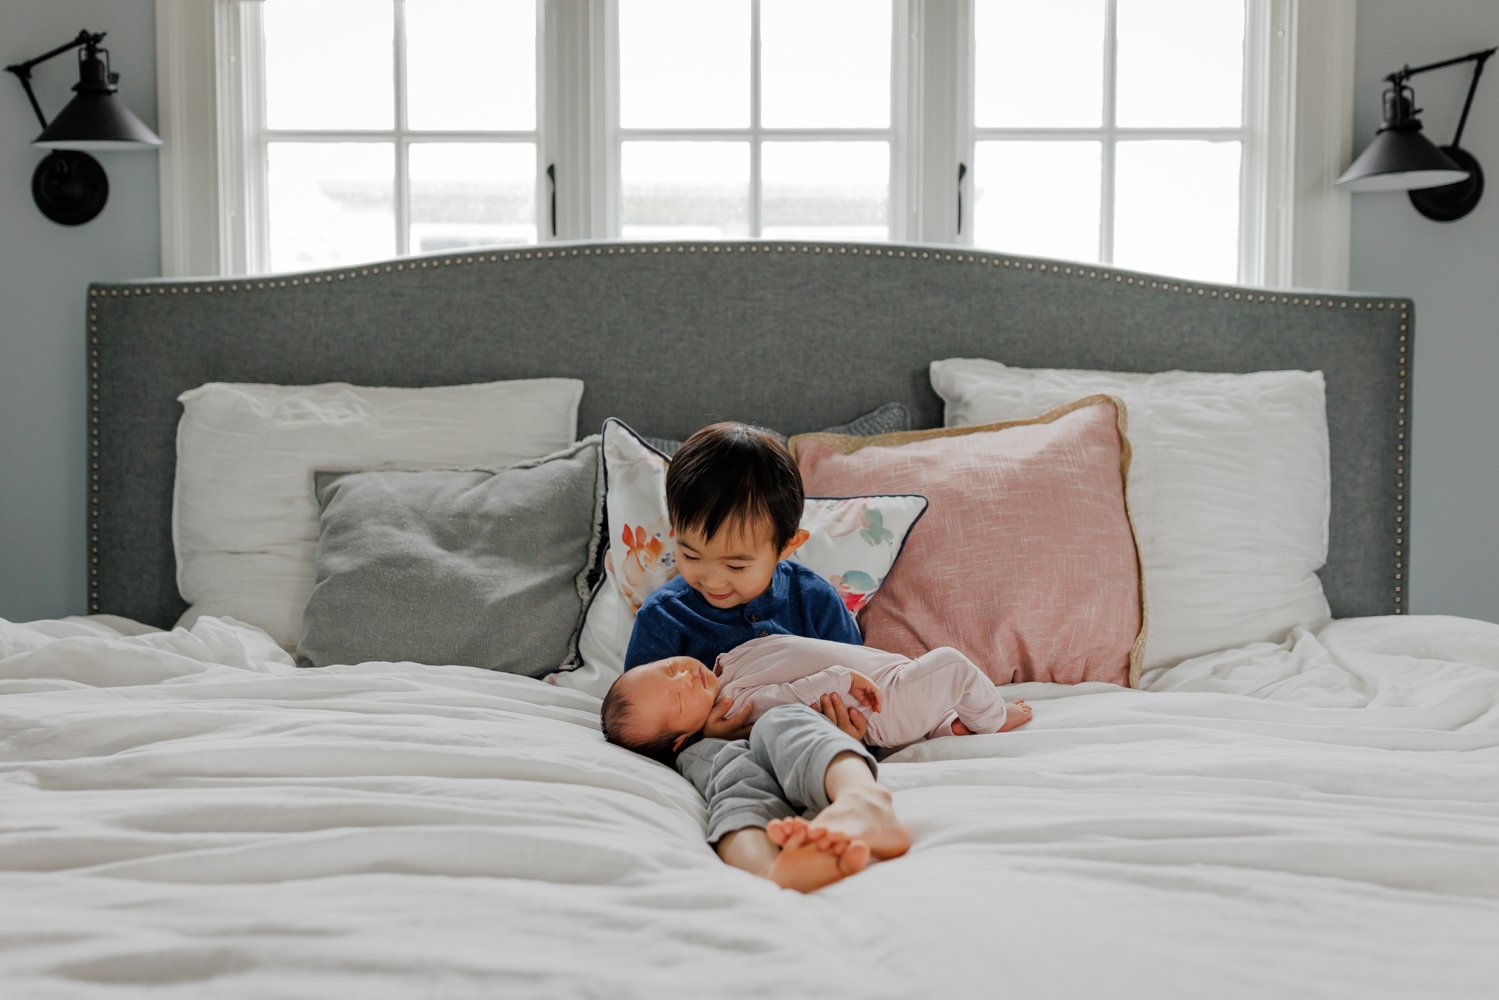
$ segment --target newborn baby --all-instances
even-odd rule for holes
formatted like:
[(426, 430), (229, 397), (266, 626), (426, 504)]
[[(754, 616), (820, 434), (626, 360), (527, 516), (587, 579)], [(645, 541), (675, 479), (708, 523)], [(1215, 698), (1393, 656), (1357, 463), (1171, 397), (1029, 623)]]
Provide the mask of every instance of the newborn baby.
[(899, 747), (928, 737), (994, 733), (1016, 728), (1031, 720), (1032, 710), (1019, 699), (1007, 707), (991, 680), (961, 652), (944, 646), (914, 659), (864, 646), (789, 635), (774, 635), (752, 640), (721, 655), (712, 671), (693, 657), (679, 656), (644, 664), (625, 672), (609, 689), (601, 711), (604, 734), (611, 742), (659, 759), (669, 759), (700, 735), (716, 702), (753, 703), (752, 720), (778, 704), (815, 704), (828, 692), (842, 698), (846, 706), (862, 708), (869, 722), (865, 742), (876, 747)]

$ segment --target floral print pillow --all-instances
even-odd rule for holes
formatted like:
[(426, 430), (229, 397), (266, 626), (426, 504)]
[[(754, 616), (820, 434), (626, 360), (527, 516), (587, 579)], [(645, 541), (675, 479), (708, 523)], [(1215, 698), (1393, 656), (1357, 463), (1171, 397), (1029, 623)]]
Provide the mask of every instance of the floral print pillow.
[[(604, 424), (602, 454), (605, 469), (608, 536), (603, 575), (586, 612), (578, 649), (584, 666), (552, 677), (553, 682), (601, 694), (621, 671), (636, 612), (651, 592), (677, 575), (674, 539), (666, 509), (665, 481), (669, 460), (621, 421), (612, 418)], [(919, 495), (879, 495), (852, 497), (808, 497), (801, 525), (811, 537), (792, 557), (829, 580), (838, 591), (851, 613), (857, 614), (877, 592), (901, 550), (908, 533), (928, 507), (926, 498)]]

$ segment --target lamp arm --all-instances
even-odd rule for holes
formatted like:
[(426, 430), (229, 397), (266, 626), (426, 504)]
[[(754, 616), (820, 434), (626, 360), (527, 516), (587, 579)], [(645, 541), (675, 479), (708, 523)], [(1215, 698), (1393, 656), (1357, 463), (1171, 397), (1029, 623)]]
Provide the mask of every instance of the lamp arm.
[(1398, 84), (1412, 76), (1433, 70), (1470, 61), (1478, 61), (1480, 64), (1495, 53), (1496, 49), (1492, 48), (1487, 50), (1475, 52), (1466, 55), (1413, 68), (1408, 65), (1384, 78), (1392, 83)]
[(65, 52), (83, 47), (96, 48), (106, 33), (92, 33), (82, 29), (75, 38), (39, 56), (21, 63), (6, 66), (5, 70), (14, 74), (18, 77), (44, 130), (48, 124), (33, 91), (30, 80), (30, 71), (35, 66)]
[(1485, 52), (1477, 54), (1473, 75), (1453, 141), (1451, 145), (1455, 147), (1460, 147), (1462, 134), (1465, 126), (1478, 81), (1487, 60), (1496, 50), (1491, 48)]

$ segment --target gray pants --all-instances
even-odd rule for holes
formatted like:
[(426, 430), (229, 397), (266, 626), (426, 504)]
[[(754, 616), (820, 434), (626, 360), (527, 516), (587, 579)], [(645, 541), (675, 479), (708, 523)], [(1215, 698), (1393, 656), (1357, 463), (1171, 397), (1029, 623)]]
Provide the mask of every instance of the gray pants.
[(706, 737), (684, 750), (677, 758), (676, 768), (698, 789), (708, 803), (708, 841), (713, 844), (730, 832), (747, 827), (765, 827), (771, 820), (796, 815), (805, 810), (819, 811), (829, 804), (825, 788), (825, 772), (839, 753), (854, 752), (864, 758), (873, 773), (877, 772), (876, 764), (866, 747), (838, 729), (822, 715), (804, 705), (784, 705), (770, 709), (754, 724), (748, 739), (730, 741)]

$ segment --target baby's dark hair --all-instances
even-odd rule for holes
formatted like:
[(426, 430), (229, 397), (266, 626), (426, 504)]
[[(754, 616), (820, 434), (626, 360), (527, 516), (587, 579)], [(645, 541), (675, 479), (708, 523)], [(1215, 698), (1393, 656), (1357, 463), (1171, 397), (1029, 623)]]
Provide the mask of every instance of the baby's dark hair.
[(792, 538), (799, 528), (806, 496), (800, 472), (784, 444), (771, 433), (737, 422), (720, 422), (701, 428), (686, 440), (671, 461), (666, 480), (666, 498), (671, 524), (675, 530), (691, 529), (711, 540), (727, 522), (748, 526), (770, 524), (773, 544), (778, 553)]
[(670, 766), (674, 764), (677, 752), (672, 748), (677, 736), (668, 732), (648, 741), (639, 741), (634, 738), (631, 725), (634, 715), (634, 705), (621, 689), (622, 674), (611, 685), (605, 696), (601, 710), (601, 727), (606, 740), (610, 742)]

